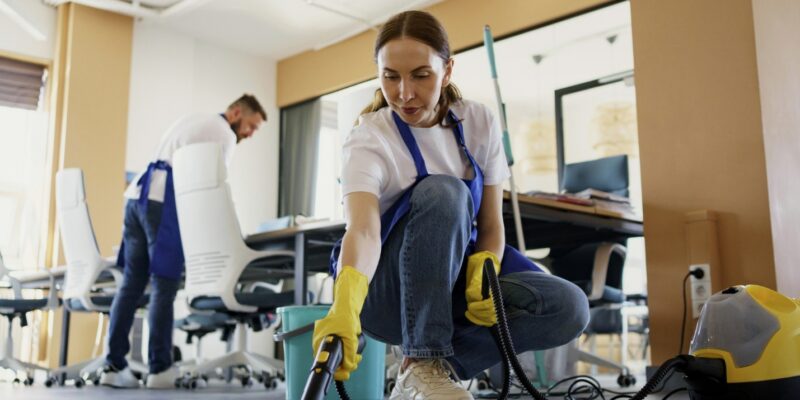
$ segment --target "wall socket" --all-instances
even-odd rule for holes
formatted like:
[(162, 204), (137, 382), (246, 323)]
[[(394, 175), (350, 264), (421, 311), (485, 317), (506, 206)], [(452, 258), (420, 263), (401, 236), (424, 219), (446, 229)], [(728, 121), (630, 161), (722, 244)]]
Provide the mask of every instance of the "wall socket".
[(711, 283), (711, 279), (710, 264), (693, 264), (689, 266), (689, 272), (699, 268), (704, 271), (703, 277), (699, 279), (692, 275), (690, 277), (690, 296), (692, 308), (692, 318), (698, 318), (706, 301), (708, 300), (713, 293)]

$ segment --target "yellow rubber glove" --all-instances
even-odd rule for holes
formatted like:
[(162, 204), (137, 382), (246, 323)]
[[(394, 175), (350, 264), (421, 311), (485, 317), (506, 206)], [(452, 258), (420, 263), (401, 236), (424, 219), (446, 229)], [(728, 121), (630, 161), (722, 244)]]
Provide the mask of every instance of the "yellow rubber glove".
[(483, 274), (484, 263), (486, 259), (491, 259), (496, 273), (499, 274), (500, 268), (500, 263), (498, 257), (493, 253), (489, 251), (482, 251), (470, 255), (468, 259), (466, 277), (466, 292), (467, 310), (465, 313), (466, 317), (474, 324), (488, 327), (497, 323), (496, 314), (491, 292), (489, 298), (484, 299), (482, 294)]
[(358, 337), (361, 333), (360, 316), (368, 289), (368, 277), (350, 266), (345, 266), (339, 273), (334, 285), (334, 301), (326, 317), (315, 322), (315, 328), (313, 334), (313, 354), (316, 355), (322, 340), (329, 335), (337, 335), (342, 339), (343, 347), (343, 358), (341, 364), (334, 374), (334, 379), (340, 381), (348, 380), (351, 372), (355, 370), (362, 357), (357, 353)]

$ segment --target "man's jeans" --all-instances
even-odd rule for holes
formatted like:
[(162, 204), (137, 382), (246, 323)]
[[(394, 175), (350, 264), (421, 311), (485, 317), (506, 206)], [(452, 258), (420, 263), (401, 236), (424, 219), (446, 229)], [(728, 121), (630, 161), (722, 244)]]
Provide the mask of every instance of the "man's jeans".
[[(467, 186), (459, 179), (447, 176), (435, 175), (422, 180), (414, 189), (409, 213), (400, 220), (383, 245), (378, 267), (371, 283), (361, 318), (363, 330), (371, 336), (388, 344), (401, 345), (405, 356), (415, 358), (447, 358), (461, 379), (466, 379), (500, 362), (501, 358), (489, 329), (474, 325), (463, 315), (466, 310), (464, 256), (471, 230), (472, 200)], [(588, 321), (588, 301), (582, 290), (570, 282), (548, 274), (530, 271), (507, 274), (499, 278), (513, 342), (517, 352), (552, 348), (567, 343), (580, 335)]]
[(126, 355), (130, 351), (129, 335), (134, 319), (134, 314), (149, 281), (151, 285), (148, 313), (149, 334), (148, 351), (148, 360), (149, 372), (155, 374), (168, 369), (172, 364), (173, 305), (180, 281), (151, 275), (149, 271), (150, 257), (153, 251), (161, 217), (162, 203), (149, 201), (145, 214), (136, 200), (128, 200), (125, 210), (124, 229), (124, 254), (125, 266), (122, 284), (115, 295), (112, 305), (110, 315), (107, 362), (120, 370), (127, 366)]

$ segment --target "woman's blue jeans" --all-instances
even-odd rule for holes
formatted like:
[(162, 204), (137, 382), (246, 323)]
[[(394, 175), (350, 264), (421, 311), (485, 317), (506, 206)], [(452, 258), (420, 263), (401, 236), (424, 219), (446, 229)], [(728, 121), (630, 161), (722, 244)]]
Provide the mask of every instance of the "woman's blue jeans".
[(154, 248), (156, 236), (161, 219), (162, 202), (148, 201), (147, 211), (141, 209), (137, 200), (128, 200), (125, 210), (124, 229), (124, 255), (125, 265), (122, 284), (115, 295), (110, 312), (107, 363), (118, 369), (124, 369), (128, 364), (125, 358), (130, 349), (129, 335), (134, 319), (134, 314), (149, 281), (151, 288), (148, 310), (149, 339), (148, 344), (148, 367), (151, 374), (159, 373), (169, 368), (172, 364), (173, 304), (181, 281), (152, 275), (149, 271), (150, 257)]
[[(435, 175), (426, 178), (416, 185), (412, 194), (410, 211), (393, 229), (382, 248), (379, 264), (370, 286), (361, 317), (362, 327), (367, 334), (388, 344), (401, 345), (404, 355), (413, 358), (447, 358), (461, 379), (467, 379), (500, 362), (501, 358), (489, 329), (471, 324), (465, 317), (465, 252), (472, 227), (471, 217), (473, 205), (468, 188), (461, 180), (450, 176)], [(579, 336), (588, 322), (588, 301), (582, 290), (570, 282), (548, 274), (530, 271), (501, 275), (500, 283), (513, 341), (517, 352), (545, 349), (565, 344)]]

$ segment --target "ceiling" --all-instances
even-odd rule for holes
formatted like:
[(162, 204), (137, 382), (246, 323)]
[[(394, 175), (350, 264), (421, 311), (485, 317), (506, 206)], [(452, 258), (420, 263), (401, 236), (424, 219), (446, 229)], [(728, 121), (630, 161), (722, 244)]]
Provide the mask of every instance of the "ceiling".
[[(222, 46), (278, 60), (309, 50), (322, 48), (379, 25), (395, 13), (406, 10), (424, 8), (441, 0), (258, 0), (71, 0), (77, 3), (103, 8), (103, 6), (115, 7), (118, 12), (130, 11), (131, 15), (138, 15), (141, 24), (152, 24)], [(49, 3), (56, 3), (60, 0), (44, 0)], [(133, 6), (132, 1), (138, 3), (138, 9)]]

